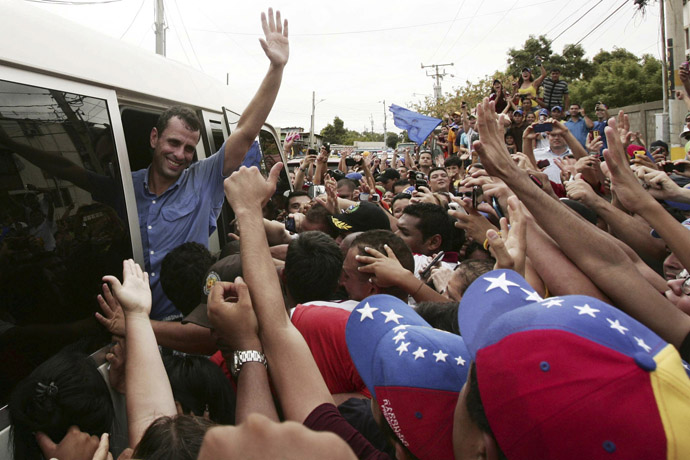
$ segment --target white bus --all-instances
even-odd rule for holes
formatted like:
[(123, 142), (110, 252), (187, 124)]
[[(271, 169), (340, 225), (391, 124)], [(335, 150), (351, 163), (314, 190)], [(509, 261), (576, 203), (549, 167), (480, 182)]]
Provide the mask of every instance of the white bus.
[[(105, 373), (103, 355), (109, 337), (93, 319), (102, 275), (120, 273), (122, 260), (131, 256), (141, 265), (144, 261), (131, 173), (150, 164), (149, 134), (159, 114), (172, 105), (182, 104), (196, 111), (204, 126), (196, 157), (203, 158), (217, 151), (237, 123), (239, 114), (230, 110), (234, 99), (224, 84), (194, 69), (124, 43), (20, 1), (0, 0), (0, 175), (0, 374), (0, 459), (12, 458), (8, 446), (9, 418), (6, 403), (14, 385), (55, 352), (68, 345), (89, 353)], [(259, 136), (264, 170), (284, 157), (274, 128), (265, 124)], [(226, 204), (218, 222), (218, 230), (208, 239), (212, 253), (224, 245), (232, 213)], [(46, 218), (55, 239), (28, 232), (28, 221)], [(47, 161), (66, 166), (63, 175), (39, 165)], [(83, 178), (96, 176), (109, 178), (109, 187)], [(123, 416), (122, 406), (115, 397), (119, 417)], [(76, 171), (94, 173), (82, 176)]]

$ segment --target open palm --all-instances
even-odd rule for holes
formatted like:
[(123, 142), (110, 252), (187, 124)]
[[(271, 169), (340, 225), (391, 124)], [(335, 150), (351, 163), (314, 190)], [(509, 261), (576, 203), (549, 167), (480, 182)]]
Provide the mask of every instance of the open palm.
[(266, 14), (262, 13), (262, 27), (265, 35), (265, 39), (260, 39), (260, 43), (264, 51), (272, 64), (276, 66), (283, 66), (287, 63), (289, 55), (288, 26), (287, 19), (282, 24), (280, 11), (277, 11), (274, 19), (273, 9), (269, 7), (267, 19)]

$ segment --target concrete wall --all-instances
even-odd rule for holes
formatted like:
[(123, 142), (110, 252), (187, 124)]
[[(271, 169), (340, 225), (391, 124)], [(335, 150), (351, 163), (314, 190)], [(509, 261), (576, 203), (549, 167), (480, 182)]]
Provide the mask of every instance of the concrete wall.
[(640, 132), (648, 147), (652, 141), (657, 140), (656, 131), (656, 114), (663, 112), (663, 101), (655, 101), (647, 103), (631, 105), (623, 107), (609, 109), (609, 116), (617, 116), (619, 110), (623, 110), (628, 115), (630, 123), (630, 128), (632, 132)]

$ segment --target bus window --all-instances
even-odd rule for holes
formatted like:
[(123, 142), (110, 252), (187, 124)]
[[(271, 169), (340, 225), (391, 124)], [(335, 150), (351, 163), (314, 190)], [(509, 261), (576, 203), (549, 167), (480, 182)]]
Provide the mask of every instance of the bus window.
[(69, 345), (73, 350), (91, 353), (110, 341), (109, 335), (93, 318), (97, 310), (96, 295), (100, 292), (103, 275), (121, 273), (122, 259), (133, 257), (121, 177), (106, 100), (87, 96), (0, 80), (0, 314), (0, 406), (6, 403), (13, 386), (38, 365), (64, 347)]

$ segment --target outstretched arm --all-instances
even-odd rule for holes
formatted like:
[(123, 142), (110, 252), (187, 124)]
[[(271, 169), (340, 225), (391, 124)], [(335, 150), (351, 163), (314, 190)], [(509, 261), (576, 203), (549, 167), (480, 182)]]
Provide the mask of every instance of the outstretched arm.
[[(539, 223), (556, 241), (567, 256), (622, 310), (635, 317), (678, 348), (690, 330), (690, 318), (661, 296), (655, 288), (644, 279), (640, 273), (630, 262), (628, 257), (620, 247), (597, 231), (588, 223), (577, 217), (554, 200), (544, 200), (539, 189), (525, 174), (520, 171), (509, 156), (499, 132), (494, 107), (486, 98), (479, 108), (479, 125), (481, 141), (476, 143), (483, 164), (489, 173), (502, 179), (521, 200)], [(622, 146), (613, 129), (606, 128), (607, 139), (617, 155), (623, 157)]]
[(249, 288), (259, 326), (259, 335), (268, 363), (269, 371), (286, 419), (301, 422), (318, 406), (324, 403), (334, 403), (332, 398), (308, 347), (300, 332), (292, 325), (286, 310), (278, 277), (272, 259), (263, 226), (262, 206), (274, 192), (282, 164), (277, 164), (271, 171), (267, 182), (256, 168), (241, 168), (225, 181), (225, 192), (242, 228), (242, 237), (240, 241), (242, 262), (244, 269), (244, 279)]
[(236, 130), (232, 132), (225, 144), (225, 156), (223, 174), (226, 176), (239, 167), (244, 157), (260, 131), (276, 99), (280, 86), (284, 67), (288, 60), (289, 53), (288, 30), (288, 22), (281, 23), (280, 11), (276, 12), (275, 19), (272, 8), (268, 9), (268, 19), (263, 12), (261, 18), (265, 39), (260, 39), (260, 43), (270, 62), (269, 70), (257, 92), (241, 116)]
[(154, 333), (149, 318), (152, 300), (147, 273), (142, 271), (141, 267), (130, 259), (123, 262), (123, 283), (113, 276), (105, 276), (103, 280), (111, 284), (113, 292), (124, 310), (126, 326), (127, 356), (125, 367), (126, 401), (129, 439), (130, 447), (134, 448), (138, 444), (147, 428), (156, 418), (163, 416), (173, 416), (177, 413), (171, 388), (157, 345)]

